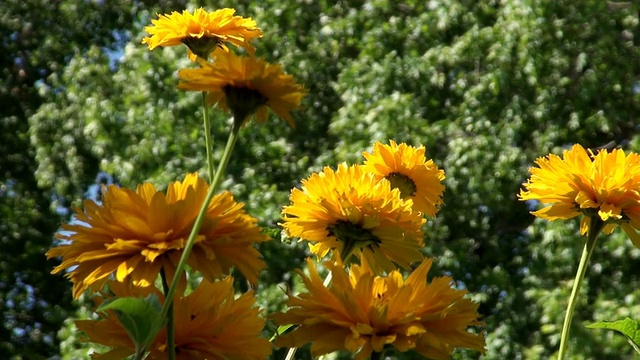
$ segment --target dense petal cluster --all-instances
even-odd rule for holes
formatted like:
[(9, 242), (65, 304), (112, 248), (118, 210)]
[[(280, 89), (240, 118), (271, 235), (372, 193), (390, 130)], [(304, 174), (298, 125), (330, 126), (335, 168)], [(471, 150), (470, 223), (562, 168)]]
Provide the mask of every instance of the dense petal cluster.
[(432, 263), (431, 259), (427, 259), (404, 280), (399, 271), (393, 271), (386, 277), (375, 276), (366, 268), (354, 265), (347, 274), (340, 264), (329, 262), (324, 263), (332, 274), (332, 284), (326, 288), (313, 262), (308, 260), (309, 277), (300, 272), (308, 292), (290, 298), (287, 303), (289, 307), (288, 312), (272, 315), (277, 324), (295, 324), (299, 326), (293, 331), (277, 338), (275, 344), (282, 347), (299, 347), (309, 342), (313, 342), (311, 347), (312, 355), (316, 356), (340, 350), (346, 350), (357, 354), (355, 359), (368, 359), (372, 352), (380, 352), (386, 347), (392, 346), (400, 352), (413, 350), (426, 357), (436, 359), (450, 359), (453, 348), (466, 348), (484, 352), (485, 341), (483, 335), (467, 331), (469, 326), (481, 325), (477, 311), (479, 305), (464, 297), (467, 291), (453, 289), (451, 285), (452, 279), (448, 277), (435, 278), (429, 284), (426, 279)]
[(611, 233), (616, 226), (620, 225), (630, 238), (636, 247), (640, 247), (640, 237), (635, 230), (640, 228), (640, 155), (633, 153), (626, 155), (622, 149), (616, 149), (611, 151), (601, 150), (596, 154), (589, 153), (581, 146), (576, 144), (569, 150), (565, 150), (562, 157), (552, 154), (535, 160), (538, 167), (530, 168), (531, 176), (525, 184), (519, 195), (520, 200), (534, 200), (549, 206), (533, 212), (535, 216), (549, 220), (566, 219), (584, 215), (581, 222), (581, 234), (586, 233), (593, 218), (598, 218), (605, 223), (604, 233)]
[[(162, 268), (171, 280), (180, 257), (208, 191), (208, 184), (196, 174), (188, 174), (182, 182), (177, 181), (169, 185), (166, 193), (158, 192), (151, 183), (140, 184), (135, 192), (112, 185), (104, 188), (104, 196), (100, 205), (88, 199), (84, 203), (84, 210), (76, 209), (75, 221), (63, 225), (57, 237), (65, 242), (47, 252), (48, 258), (61, 256), (63, 261), (52, 273), (71, 269), (67, 274), (74, 284), (74, 297), (78, 298), (88, 287), (97, 292), (113, 273), (117, 282), (130, 278), (136, 286), (152, 286)], [(188, 261), (191, 268), (200, 272), (211, 281), (228, 273), (232, 267), (238, 268), (251, 282), (256, 283), (259, 270), (265, 267), (258, 251), (253, 247), (254, 243), (268, 240), (257, 225), (257, 220), (246, 213), (241, 203), (237, 203), (228, 191), (217, 195), (211, 200)]]
[(434, 217), (442, 200), (442, 196), (445, 188), (442, 182), (445, 178), (444, 171), (439, 169), (433, 161), (425, 158), (425, 146), (415, 147), (403, 143), (398, 145), (392, 139), (389, 145), (378, 143), (374, 144), (372, 153), (362, 152), (366, 160), (364, 164), (365, 171), (373, 173), (377, 179), (386, 179), (390, 181), (392, 187), (400, 189), (401, 197), (412, 199), (416, 210), (422, 212), (430, 217)]
[[(176, 298), (174, 304), (176, 360), (205, 359), (265, 359), (271, 352), (271, 346), (268, 340), (260, 337), (264, 324), (264, 319), (259, 316), (259, 311), (254, 305), (255, 301), (252, 290), (235, 299), (234, 295), (233, 280), (230, 276), (225, 279), (211, 283), (205, 280), (189, 296)], [(111, 309), (110, 311), (100, 313), (101, 318), (97, 320), (76, 320), (77, 329), (85, 333), (90, 341), (110, 347), (110, 351), (103, 354), (93, 354), (92, 358), (98, 360), (124, 359), (135, 352), (135, 346)], [(163, 295), (154, 287), (143, 288), (134, 286), (129, 282), (108, 282), (112, 294), (118, 297), (142, 297), (154, 292), (161, 299)], [(166, 330), (162, 329), (150, 346), (148, 359), (156, 360), (167, 359)], [(102, 302), (113, 297), (103, 294), (94, 298), (94, 302), (99, 306)]]
[(263, 34), (253, 19), (234, 16), (235, 10), (230, 8), (221, 9), (210, 13), (200, 8), (195, 10), (193, 14), (186, 9), (182, 13), (174, 11), (170, 14), (158, 15), (158, 19), (152, 21), (152, 26), (145, 27), (145, 31), (152, 36), (143, 38), (142, 43), (147, 44), (151, 50), (159, 46), (173, 46), (181, 44), (187, 45), (192, 52), (204, 58), (218, 46), (228, 52), (225, 43), (229, 43), (235, 46), (244, 48), (252, 54), (255, 49), (250, 43), (251, 39), (260, 38)]
[(222, 110), (232, 113), (243, 125), (254, 113), (259, 124), (267, 121), (269, 108), (278, 116), (287, 121), (291, 127), (296, 127), (290, 111), (299, 108), (301, 101), (307, 92), (302, 85), (297, 84), (293, 77), (284, 73), (280, 65), (267, 63), (264, 59), (238, 56), (230, 52), (214, 51), (214, 62), (201, 62), (201, 68), (195, 69), (181, 69), (178, 74), (181, 81), (178, 87), (185, 90), (204, 91), (208, 92), (208, 101), (219, 106)]
[(360, 166), (348, 166), (342, 163), (336, 171), (326, 166), (322, 172), (313, 174), (307, 179), (302, 181), (302, 189), (293, 188), (290, 196), (291, 204), (283, 209), (283, 226), (288, 236), (296, 237), (313, 243), (310, 247), (312, 252), (322, 258), (330, 251), (338, 251), (343, 261), (349, 263), (353, 254), (362, 262), (366, 262), (377, 273), (395, 270), (395, 263), (404, 268), (409, 268), (411, 263), (423, 259), (419, 249), (423, 246), (421, 227), (425, 221), (421, 214), (412, 210), (412, 200), (401, 200), (398, 189), (391, 189), (389, 181), (383, 179), (379, 181), (371, 174), (364, 172)]

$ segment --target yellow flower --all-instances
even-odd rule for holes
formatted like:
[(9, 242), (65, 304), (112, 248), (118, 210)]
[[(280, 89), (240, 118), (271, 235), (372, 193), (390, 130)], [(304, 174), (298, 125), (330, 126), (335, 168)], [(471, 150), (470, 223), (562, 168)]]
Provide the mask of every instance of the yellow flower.
[(434, 217), (437, 211), (437, 207), (442, 203), (442, 196), (445, 187), (441, 182), (445, 179), (444, 170), (439, 170), (433, 160), (426, 160), (424, 146), (417, 147), (409, 146), (404, 143), (397, 145), (392, 139), (389, 146), (378, 142), (374, 145), (372, 153), (362, 152), (366, 160), (364, 165), (365, 171), (372, 172), (378, 180), (384, 178), (391, 182), (392, 188), (398, 188), (403, 198), (409, 198), (413, 200), (415, 209), (422, 212), (430, 217)]
[(158, 15), (158, 20), (152, 20), (152, 25), (144, 28), (152, 36), (143, 38), (142, 43), (148, 45), (150, 50), (160, 46), (172, 46), (184, 44), (189, 48), (191, 60), (195, 60), (194, 54), (206, 59), (217, 46), (228, 52), (225, 42), (244, 48), (253, 55), (255, 48), (248, 42), (253, 39), (262, 37), (263, 33), (257, 26), (255, 21), (250, 18), (244, 18), (240, 16), (234, 16), (235, 10), (228, 8), (217, 10), (210, 13), (200, 7), (192, 14), (186, 10), (181, 13), (175, 11), (170, 14)]
[(584, 215), (581, 221), (581, 233), (586, 234), (593, 218), (603, 221), (605, 225), (603, 231), (608, 235), (619, 224), (630, 238), (635, 246), (640, 248), (640, 237), (635, 230), (640, 228), (640, 155), (633, 153), (626, 155), (620, 148), (612, 151), (600, 150), (595, 156), (592, 151), (587, 152), (582, 146), (576, 144), (569, 150), (564, 150), (562, 158), (553, 154), (537, 159), (536, 163), (539, 167), (530, 169), (531, 177), (525, 184), (519, 195), (520, 200), (534, 200), (551, 206), (532, 212), (535, 216), (549, 220), (566, 219)]
[(307, 94), (303, 86), (296, 83), (294, 77), (284, 74), (279, 64), (269, 64), (265, 60), (252, 57), (241, 57), (230, 52), (214, 51), (214, 63), (200, 62), (202, 68), (194, 69), (181, 69), (178, 74), (181, 80), (179, 88), (188, 90), (209, 92), (208, 99), (210, 103), (216, 104), (223, 110), (233, 114), (238, 125), (243, 125), (255, 112), (258, 123), (265, 123), (268, 117), (268, 107), (281, 118), (287, 121), (291, 127), (296, 127), (289, 111), (299, 108), (302, 98)]
[[(208, 184), (194, 173), (187, 175), (182, 183), (178, 181), (170, 184), (166, 193), (158, 192), (152, 184), (146, 183), (138, 186), (136, 191), (111, 186), (104, 188), (104, 197), (101, 205), (89, 200), (84, 201), (84, 210), (77, 209), (72, 223), (62, 225), (57, 237), (67, 242), (49, 250), (46, 254), (48, 258), (62, 256), (63, 262), (53, 270), (53, 274), (71, 268), (67, 275), (74, 284), (74, 297), (78, 298), (87, 287), (97, 292), (114, 273), (116, 281), (121, 282), (130, 277), (135, 285), (145, 287), (153, 285), (162, 267), (171, 280), (198, 213), (208, 190)], [(242, 204), (236, 203), (229, 191), (214, 196), (209, 205), (204, 220), (187, 263), (192, 269), (202, 272), (205, 278), (212, 281), (228, 273), (234, 265), (253, 283), (257, 282), (258, 271), (266, 266), (252, 243), (267, 240), (256, 224), (257, 220), (246, 214)]]
[[(174, 304), (176, 360), (205, 359), (265, 359), (271, 352), (271, 346), (268, 340), (260, 337), (265, 322), (259, 315), (259, 309), (254, 307), (254, 294), (251, 290), (235, 300), (233, 286), (233, 278), (228, 278), (212, 283), (205, 280), (191, 293), (185, 297), (176, 297)], [(112, 310), (98, 314), (102, 317), (97, 320), (76, 320), (77, 329), (85, 333), (89, 340), (112, 348), (109, 352), (102, 354), (93, 354), (91, 358), (99, 360), (124, 359), (135, 352), (135, 346), (114, 314)], [(155, 287), (143, 288), (136, 287), (127, 282), (123, 283), (109, 282), (109, 288), (116, 297), (142, 297), (153, 292), (162, 300), (162, 295)], [(151, 344), (148, 359), (166, 360), (166, 330), (162, 329)], [(93, 299), (97, 306), (113, 296), (103, 294)]]
[(422, 260), (420, 249), (423, 245), (421, 227), (425, 221), (421, 214), (412, 210), (412, 200), (401, 200), (398, 189), (391, 189), (390, 184), (387, 180), (378, 181), (370, 174), (363, 172), (360, 166), (348, 166), (342, 163), (335, 172), (327, 166), (322, 172), (313, 174), (307, 179), (302, 181), (302, 189), (293, 189), (290, 196), (291, 205), (284, 207), (282, 225), (288, 236), (295, 237), (314, 243), (310, 247), (312, 252), (322, 258), (330, 251), (338, 251), (343, 261), (349, 263), (353, 254), (368, 265), (377, 273), (395, 270), (394, 262), (404, 268), (409, 268), (412, 262)]
[(286, 313), (273, 314), (273, 318), (277, 324), (293, 324), (300, 325), (291, 332), (276, 338), (275, 345), (281, 347), (299, 347), (312, 341), (311, 350), (313, 357), (341, 350), (357, 353), (355, 359), (368, 359), (372, 352), (382, 352), (385, 347), (392, 346), (400, 352), (412, 350), (426, 357), (436, 359), (450, 359), (453, 348), (466, 348), (484, 352), (485, 341), (483, 335), (468, 332), (467, 327), (482, 324), (478, 321), (477, 304), (464, 297), (466, 291), (451, 288), (452, 279), (448, 277), (435, 278), (428, 284), (426, 278), (433, 260), (427, 259), (404, 280), (399, 271), (393, 271), (386, 277), (375, 276), (363, 267), (352, 266), (348, 275), (339, 263), (326, 262), (325, 266), (332, 272), (332, 283), (328, 288), (324, 286), (314, 263), (308, 260), (309, 278), (300, 272), (308, 292), (290, 298), (286, 304), (290, 307)]

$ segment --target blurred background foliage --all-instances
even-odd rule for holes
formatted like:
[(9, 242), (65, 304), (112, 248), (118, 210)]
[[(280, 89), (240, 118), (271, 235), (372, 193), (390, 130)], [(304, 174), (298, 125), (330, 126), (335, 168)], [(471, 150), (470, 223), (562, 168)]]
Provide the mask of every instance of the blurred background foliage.
[[(149, 180), (161, 188), (195, 170), (204, 173), (204, 142), (201, 130), (200, 94), (176, 90), (178, 69), (191, 66), (182, 47), (149, 51), (139, 42), (155, 14), (202, 6), (210, 10), (233, 6), (241, 16), (254, 17), (266, 35), (256, 43), (258, 55), (279, 63), (310, 90), (301, 110), (295, 113), (296, 130), (274, 117), (265, 125), (250, 124), (242, 132), (223, 186), (234, 193), (275, 239), (260, 248), (270, 267), (261, 277), (259, 304), (271, 311), (282, 308), (283, 287), (298, 282), (290, 270), (300, 267), (306, 254), (305, 245), (284, 242), (276, 224), (291, 188), (313, 171), (345, 161), (356, 164), (375, 141), (394, 141), (426, 146), (428, 155), (446, 172), (444, 207), (426, 226), (425, 254), (438, 258), (432, 275), (450, 274), (479, 301), (487, 332), (487, 359), (548, 359), (556, 353), (567, 299), (584, 238), (579, 237), (577, 221), (556, 222), (536, 221), (516, 195), (536, 157), (559, 152), (576, 142), (590, 148), (621, 147), (628, 151), (640, 151), (640, 22), (638, 2), (553, 0), (332, 1), (316, 0), (216, 1), (164, 1), (4, 0), (0, 17), (1, 55), (0, 114), (0, 306), (4, 319), (0, 331), (0, 354), (9, 359), (87, 358), (88, 346), (79, 342), (70, 318), (88, 316), (87, 303), (72, 304), (69, 284), (63, 277), (48, 275), (55, 263), (44, 258), (60, 221), (68, 220), (68, 211), (109, 175), (119, 185), (130, 187)], [(588, 271), (569, 346), (573, 359), (632, 359), (634, 354), (622, 336), (582, 327), (593, 321), (640, 317), (640, 253), (619, 230), (599, 243)], [(228, 116), (212, 110), (217, 155), (221, 154), (230, 121)], [(455, 359), (478, 359), (480, 354), (458, 351)], [(417, 356), (396, 354), (396, 358), (413, 359)], [(297, 357), (309, 358), (302, 350)]]

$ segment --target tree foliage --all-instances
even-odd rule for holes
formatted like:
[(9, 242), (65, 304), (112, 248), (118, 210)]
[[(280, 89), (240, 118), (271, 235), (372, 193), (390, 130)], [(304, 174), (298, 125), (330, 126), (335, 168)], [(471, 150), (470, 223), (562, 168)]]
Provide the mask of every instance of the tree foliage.
[[(280, 63), (311, 91), (297, 115), (295, 131), (274, 117), (265, 125), (250, 124), (242, 132), (225, 184), (276, 237), (261, 249), (270, 267), (260, 287), (270, 307), (281, 294), (274, 290), (305, 257), (304, 246), (280, 242), (277, 223), (291, 187), (322, 166), (361, 161), (360, 154), (378, 140), (425, 144), (429, 156), (446, 171), (445, 207), (428, 223), (425, 254), (437, 257), (437, 271), (451, 275), (480, 301), (487, 332), (487, 359), (548, 358), (555, 354), (572, 279), (584, 239), (579, 236), (576, 223), (534, 221), (528, 204), (517, 201), (516, 194), (536, 158), (578, 142), (587, 147), (620, 146), (630, 151), (640, 151), (638, 131), (640, 57), (638, 4), (559, 0), (467, 1), (328, 1), (268, 0), (257, 3), (221, 1), (198, 4), (208, 8), (235, 7), (240, 15), (254, 17), (266, 35), (256, 43), (258, 55)], [(2, 156), (0, 166), (7, 180), (0, 202), (4, 224), (20, 231), (3, 231), (3, 243), (20, 246), (3, 252), (2, 272), (3, 296), (20, 285), (6, 281), (18, 270), (39, 274), (43, 280), (29, 280), (46, 302), (69, 310), (69, 298), (58, 295), (70, 288), (62, 279), (46, 276), (52, 265), (41, 260), (58, 219), (48, 212), (52, 199), (65, 206), (80, 199), (99, 171), (110, 173), (125, 187), (149, 180), (162, 187), (188, 171), (205, 171), (199, 94), (176, 90), (176, 69), (190, 66), (184, 47), (149, 51), (140, 42), (143, 27), (157, 11), (181, 10), (185, 4), (162, 4), (155, 8), (139, 2), (112, 5), (100, 2), (67, 1), (37, 4), (57, 16), (46, 19), (43, 10), (28, 18), (33, 25), (8, 21), (19, 16), (23, 3), (9, 1), (14, 11), (2, 18), (4, 43), (15, 45), (2, 59), (11, 75), (0, 93), (9, 107), (3, 109)], [(619, 233), (600, 239), (584, 284), (570, 347), (574, 359), (620, 359), (634, 356), (624, 338), (583, 328), (583, 324), (638, 315), (640, 251)], [(221, 153), (229, 122), (229, 116), (212, 110), (217, 154)], [(17, 47), (12, 37), (40, 28), (22, 47)], [(48, 330), (51, 335), (67, 313), (61, 313)], [(478, 358), (478, 354), (458, 352), (457, 359)], [(23, 79), (18, 64), (30, 64)], [(53, 343), (38, 351), (52, 351)]]
[[(139, 9), (148, 7), (152, 2), (119, 2), (115, 4), (90, 1), (46, 1), (34, 0), (22, 1), (8, 0), (3, 2), (0, 18), (0, 37), (3, 50), (0, 56), (0, 66), (3, 81), (0, 85), (0, 186), (0, 242), (2, 249), (0, 256), (0, 311), (4, 320), (0, 332), (0, 353), (7, 358), (35, 359), (48, 357), (58, 351), (56, 334), (72, 308), (67, 282), (62, 278), (48, 275), (55, 262), (45, 261), (44, 253), (52, 242), (52, 237), (61, 219), (57, 202), (69, 194), (55, 191), (34, 174), (40, 165), (35, 159), (43, 150), (31, 141), (29, 120), (44, 101), (42, 89), (48, 88), (50, 79), (63, 70), (74, 54), (85, 54), (90, 47), (98, 47), (105, 51), (120, 46), (114, 35), (121, 31), (129, 30)], [(63, 183), (83, 169), (95, 176), (99, 163), (94, 162), (84, 169), (75, 168), (58, 179)], [(68, 150), (58, 137), (56, 150), (64, 154)], [(63, 140), (69, 141), (73, 137), (67, 136)]]

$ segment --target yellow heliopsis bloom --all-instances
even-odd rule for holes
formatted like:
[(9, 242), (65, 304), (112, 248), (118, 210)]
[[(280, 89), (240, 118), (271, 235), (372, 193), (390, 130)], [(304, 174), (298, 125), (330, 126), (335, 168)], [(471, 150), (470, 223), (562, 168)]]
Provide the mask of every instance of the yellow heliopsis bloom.
[(233, 114), (238, 125), (244, 125), (254, 113), (259, 124), (267, 121), (269, 108), (278, 116), (287, 121), (291, 128), (296, 127), (290, 111), (299, 108), (301, 100), (307, 93), (303, 86), (296, 83), (295, 79), (290, 75), (285, 74), (279, 64), (271, 64), (262, 59), (238, 56), (231, 52), (215, 51), (213, 55), (215, 59), (214, 63), (206, 62), (200, 62), (201, 68), (180, 70), (178, 74), (181, 81), (178, 86), (181, 89), (208, 92), (208, 101), (219, 106), (222, 110)]
[[(78, 298), (87, 287), (97, 292), (112, 275), (120, 283), (129, 277), (136, 286), (152, 286), (162, 268), (171, 281), (183, 249), (208, 191), (208, 184), (195, 173), (186, 175), (183, 182), (176, 181), (169, 185), (166, 193), (158, 192), (152, 184), (146, 183), (138, 186), (136, 192), (111, 185), (105, 188), (101, 206), (90, 199), (83, 202), (84, 210), (77, 209), (72, 223), (62, 225), (61, 231), (55, 236), (67, 242), (48, 250), (47, 258), (61, 256), (63, 261), (52, 273), (72, 269), (66, 274), (74, 284), (74, 297)], [(228, 191), (215, 196), (211, 201), (187, 262), (191, 268), (201, 272), (205, 278), (212, 281), (228, 273), (232, 267), (236, 267), (253, 283), (257, 282), (258, 272), (266, 266), (253, 244), (267, 240), (257, 225), (257, 220), (246, 214), (241, 203), (237, 203)]]
[[(238, 298), (234, 298), (233, 278), (228, 278), (211, 283), (205, 280), (192, 292), (185, 297), (176, 297), (174, 301), (175, 337), (176, 360), (209, 359), (265, 359), (271, 352), (271, 346), (268, 340), (260, 337), (265, 321), (259, 315), (259, 309), (254, 306), (255, 301), (253, 291), (249, 291)], [(90, 341), (110, 347), (111, 350), (103, 354), (92, 354), (92, 358), (98, 360), (115, 360), (123, 359), (135, 353), (135, 347), (113, 311), (101, 312), (99, 320), (77, 320), (76, 325), (79, 331), (84, 332)], [(108, 286), (113, 294), (118, 297), (143, 297), (154, 292), (162, 300), (163, 296), (155, 287), (141, 288), (133, 286), (129, 283), (108, 282)], [(156, 336), (149, 348), (150, 354), (146, 359), (157, 360), (167, 359), (166, 329), (162, 329)], [(114, 296), (102, 294), (93, 298), (97, 306)]]
[(282, 212), (284, 221), (281, 225), (289, 236), (312, 242), (311, 251), (322, 259), (330, 251), (337, 251), (344, 263), (350, 263), (352, 255), (370, 266), (377, 273), (395, 270), (395, 263), (404, 268), (409, 268), (412, 262), (423, 260), (420, 250), (423, 245), (421, 227), (425, 221), (421, 214), (413, 210), (411, 200), (401, 200), (398, 189), (391, 189), (390, 184), (387, 180), (376, 180), (372, 174), (365, 173), (359, 166), (348, 166), (343, 163), (335, 171), (326, 166), (322, 172), (313, 174), (307, 179), (302, 181), (302, 189), (293, 188), (290, 197), (291, 205), (285, 206)]
[(399, 188), (402, 198), (409, 198), (413, 200), (414, 208), (430, 217), (434, 217), (442, 201), (442, 197), (445, 187), (441, 182), (445, 179), (444, 171), (439, 169), (433, 161), (425, 159), (425, 146), (415, 147), (403, 143), (398, 145), (391, 139), (389, 146), (378, 142), (374, 145), (372, 153), (362, 152), (365, 158), (364, 169), (374, 174), (377, 179), (385, 178), (391, 182), (392, 188)]
[(145, 27), (145, 31), (151, 36), (142, 39), (142, 44), (148, 44), (150, 51), (159, 46), (172, 46), (184, 44), (189, 48), (190, 59), (195, 60), (195, 55), (206, 59), (217, 46), (227, 52), (226, 42), (245, 49), (253, 55), (255, 49), (249, 42), (254, 39), (262, 37), (263, 34), (253, 19), (234, 16), (235, 10), (227, 8), (209, 12), (199, 7), (192, 15), (187, 9), (180, 13), (175, 11), (170, 14), (158, 15), (158, 20), (152, 20), (152, 26)]
[(374, 276), (368, 269), (355, 265), (351, 267), (348, 274), (339, 263), (326, 262), (325, 266), (332, 272), (332, 283), (326, 288), (313, 261), (308, 261), (309, 277), (300, 272), (308, 292), (289, 298), (287, 312), (271, 315), (277, 324), (294, 324), (299, 326), (291, 332), (276, 338), (275, 345), (281, 347), (299, 347), (312, 341), (311, 351), (313, 357), (341, 350), (357, 353), (355, 360), (368, 359), (373, 352), (381, 353), (384, 349), (392, 347), (401, 352), (412, 350), (428, 358), (437, 359), (450, 359), (453, 348), (465, 348), (484, 352), (485, 340), (483, 335), (467, 331), (469, 326), (482, 325), (479, 321), (478, 304), (464, 297), (467, 291), (452, 289), (450, 277), (435, 278), (429, 284), (426, 279), (432, 263), (432, 259), (427, 259), (404, 280), (400, 272), (394, 271), (385, 277)]
[(593, 217), (604, 222), (603, 233), (610, 234), (617, 225), (621, 226), (636, 247), (640, 247), (640, 237), (636, 231), (640, 226), (640, 155), (633, 153), (627, 155), (620, 149), (609, 151), (601, 150), (596, 154), (587, 151), (577, 143), (569, 150), (564, 150), (562, 158), (553, 154), (535, 160), (538, 167), (530, 168), (531, 176), (519, 193), (519, 200), (534, 200), (549, 206), (533, 212), (535, 216), (549, 220), (566, 219), (584, 215), (581, 221), (581, 234), (587, 233)]

